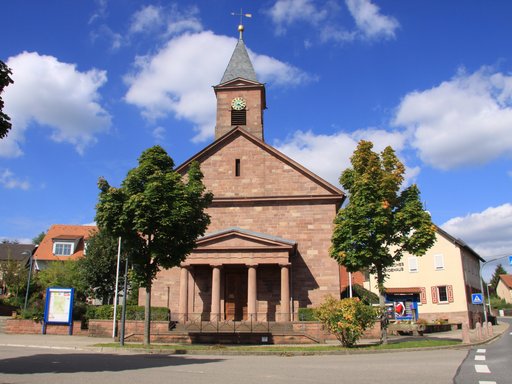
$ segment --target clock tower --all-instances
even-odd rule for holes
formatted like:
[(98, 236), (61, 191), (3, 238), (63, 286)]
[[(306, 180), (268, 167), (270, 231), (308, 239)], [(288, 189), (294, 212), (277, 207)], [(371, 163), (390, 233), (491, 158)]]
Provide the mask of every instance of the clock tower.
[(218, 139), (236, 127), (240, 127), (256, 137), (262, 140), (264, 139), (263, 128), (263, 112), (266, 108), (265, 93), (265, 85), (257, 81), (255, 70), (251, 62), (243, 40), (243, 25), (239, 25), (240, 37), (225, 72), (219, 85), (214, 86), (214, 90), (217, 98), (217, 114), (215, 132), (215, 139)]

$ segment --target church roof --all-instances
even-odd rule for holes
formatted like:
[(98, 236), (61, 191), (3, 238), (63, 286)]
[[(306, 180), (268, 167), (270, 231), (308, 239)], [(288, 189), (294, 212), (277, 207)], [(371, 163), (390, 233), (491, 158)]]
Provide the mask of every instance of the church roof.
[(250, 59), (244, 43), (242, 39), (239, 39), (228, 65), (224, 74), (221, 81), (221, 84), (231, 81), (238, 78), (241, 78), (257, 82), (256, 74)]

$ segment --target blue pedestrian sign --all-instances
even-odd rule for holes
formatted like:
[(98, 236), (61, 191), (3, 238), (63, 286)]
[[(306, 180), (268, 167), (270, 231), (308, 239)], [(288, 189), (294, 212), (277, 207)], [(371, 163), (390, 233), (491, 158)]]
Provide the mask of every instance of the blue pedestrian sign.
[(475, 293), (477, 294), (472, 294), (472, 304), (480, 305), (483, 304), (483, 297), (481, 293)]
[(509, 257), (508, 255), (509, 265), (512, 266), (512, 255), (510, 256)]

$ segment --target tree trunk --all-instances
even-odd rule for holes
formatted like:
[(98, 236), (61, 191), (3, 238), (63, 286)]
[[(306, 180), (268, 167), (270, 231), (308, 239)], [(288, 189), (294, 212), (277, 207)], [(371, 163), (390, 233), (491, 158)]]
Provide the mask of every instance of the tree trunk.
[(379, 294), (379, 303), (381, 314), (381, 318), (380, 322), (381, 328), (381, 344), (388, 344), (387, 331), (387, 322), (388, 324), (385, 302), (384, 274), (381, 267), (377, 267), (377, 279)]
[(146, 290), (145, 311), (144, 334), (144, 345), (150, 345), (150, 337), (151, 315), (151, 286), (152, 282), (149, 280), (146, 284)]

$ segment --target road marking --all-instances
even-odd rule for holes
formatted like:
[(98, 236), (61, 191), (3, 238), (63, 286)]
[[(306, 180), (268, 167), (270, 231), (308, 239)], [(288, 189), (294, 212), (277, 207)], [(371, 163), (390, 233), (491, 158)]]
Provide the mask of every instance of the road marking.
[(480, 365), (476, 364), (475, 367), (476, 372), (479, 373), (490, 373), (490, 371), (487, 365)]
[(480, 361), (485, 361), (486, 359), (485, 355), (475, 355), (475, 360)]
[(479, 384), (498, 384), (494, 381), (479, 381)]
[(486, 353), (486, 349), (477, 349), (477, 351), (475, 352), (480, 353)]

